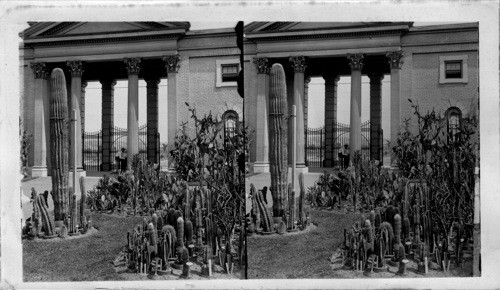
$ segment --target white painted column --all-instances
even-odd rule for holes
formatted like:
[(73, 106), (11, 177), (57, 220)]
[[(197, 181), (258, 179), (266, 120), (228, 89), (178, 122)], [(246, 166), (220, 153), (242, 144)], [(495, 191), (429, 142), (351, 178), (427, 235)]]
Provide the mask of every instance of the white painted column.
[[(180, 67), (179, 63), (180, 59), (180, 55), (172, 55), (163, 57), (163, 61), (164, 61), (168, 79), (167, 84), (167, 99), (168, 115), (167, 132), (168, 144), (172, 144), (175, 139), (176, 133), (178, 128), (177, 103), (177, 74)], [(172, 164), (168, 164), (169, 169), (172, 169)]]
[(129, 58), (124, 60), (126, 67), (128, 75), (128, 96), (127, 119), (127, 163), (128, 169), (130, 169), (132, 161), (134, 155), (139, 154), (138, 118), (138, 86), (139, 81), (138, 76), (140, 70), (141, 58)]
[[(390, 52), (386, 55), (388, 58), (391, 71), (391, 77), (390, 103), (391, 114), (390, 123), (391, 143), (395, 140), (399, 132), (400, 124), (400, 70), (403, 63), (402, 59), (403, 57), (403, 51), (393, 51), (395, 52)], [(391, 154), (391, 164), (394, 164), (395, 160), (395, 155)]]
[[(79, 171), (81, 175), (83, 171), (82, 160), (82, 138), (81, 115), (81, 105), (82, 83), (83, 66), (81, 61), (68, 61), (66, 65), (70, 68), (71, 76), (71, 89), (70, 106), (69, 111), (72, 118), (73, 110), (76, 110), (76, 117), (77, 121), (76, 128), (76, 135), (74, 131), (74, 125), (70, 126), (70, 144), (71, 142), (70, 151), (70, 169), (73, 173), (74, 160), (78, 161), (77, 162), (76, 166), (78, 173)], [(73, 146), (74, 142), (78, 145), (75, 153), (75, 147)]]
[(269, 161), (268, 156), (269, 152), (268, 123), (269, 81), (269, 77), (270, 69), (268, 63), (268, 59), (264, 57), (259, 58), (254, 58), (253, 62), (254, 62), (257, 68), (257, 95), (256, 124), (256, 128), (255, 132), (256, 136), (255, 140), (256, 144), (255, 162), (253, 168), (255, 172), (269, 172)]
[(350, 116), (350, 140), (349, 144), (350, 154), (350, 160), (352, 160), (355, 152), (361, 150), (361, 84), (361, 72), (363, 65), (363, 61), (364, 57), (363, 54), (356, 54), (352, 55), (347, 56), (350, 61), (351, 73), (351, 93)]
[(306, 62), (304, 56), (298, 56), (294, 57), (290, 57), (289, 61), (291, 62), (294, 72), (294, 105), (296, 105), (296, 111), (297, 115), (296, 120), (296, 147), (297, 149), (296, 154), (297, 168), (297, 172), (308, 172), (305, 162), (305, 143), (304, 120), (304, 78), (304, 74), (306, 67)]
[(50, 134), (49, 125), (49, 118), (48, 118), (50, 107), (48, 96), (48, 74), (45, 63), (31, 63), (31, 67), (33, 70), (35, 77), (34, 104), (33, 119), (34, 123), (33, 128), (33, 147), (34, 151), (33, 160), (33, 165), (31, 168), (31, 177), (39, 177), (48, 176), (48, 158), (50, 154), (48, 144), (50, 144), (49, 138)]

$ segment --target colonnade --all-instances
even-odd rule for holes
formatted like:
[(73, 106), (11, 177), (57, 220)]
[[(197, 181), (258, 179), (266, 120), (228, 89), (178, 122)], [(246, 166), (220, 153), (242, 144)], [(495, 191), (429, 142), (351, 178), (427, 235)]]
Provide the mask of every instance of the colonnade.
[[(268, 172), (269, 168), (268, 154), (269, 150), (267, 124), (270, 63), (268, 57), (257, 57), (252, 60), (257, 68), (256, 122), (256, 148), (254, 168), (254, 172)], [(294, 56), (289, 58), (289, 63), (293, 70), (293, 84), (287, 84), (287, 90), (293, 88), (293, 97), (288, 99), (288, 104), (290, 111), (293, 104), (297, 107), (297, 124), (296, 128), (297, 142), (297, 171), (308, 172), (305, 161), (305, 131), (307, 119), (307, 109), (306, 98), (308, 82), (305, 73), (307, 66), (307, 60), (305, 56)], [(365, 61), (365, 55), (361, 53), (347, 55), (351, 73), (349, 146), (351, 153), (361, 149), (361, 112), (362, 74)], [(323, 164), (325, 168), (334, 166), (335, 154), (335, 138), (336, 134), (334, 125), (337, 121), (337, 88), (340, 74), (332, 72), (327, 72), (322, 75), (325, 81), (325, 158)], [(380, 71), (371, 71), (367, 74), (370, 79), (370, 154), (372, 159), (380, 160), (384, 157), (380, 153), (382, 144), (381, 125), (381, 82), (384, 76), (381, 68)], [(391, 130), (391, 139), (396, 138), (400, 125), (400, 70), (403, 63), (403, 51), (393, 51), (386, 54), (390, 66), (391, 86), (390, 104), (391, 114), (390, 122)]]
[[(43, 62), (34, 62), (30, 65), (34, 73), (33, 132), (33, 165), (31, 169), (32, 176), (47, 176), (50, 169), (50, 134), (49, 130), (50, 98), (49, 68), (55, 65)], [(72, 111), (76, 109), (76, 140), (74, 140), (73, 126), (70, 121), (69, 130), (70, 145), (77, 142), (78, 148), (74, 152), (74, 147), (70, 146), (70, 170), (74, 167), (74, 155), (77, 159), (76, 167), (80, 174), (84, 174), (82, 163), (82, 150), (83, 146), (82, 137), (85, 126), (85, 90), (88, 80), (83, 80), (85, 65), (81, 60), (71, 60), (66, 63), (70, 73), (70, 80), (67, 80), (68, 90), (68, 105), (70, 114), (68, 121), (72, 118)], [(128, 88), (127, 101), (127, 152), (130, 157), (139, 153), (138, 96), (139, 92), (139, 74), (142, 68), (141, 58), (135, 57), (123, 59), (127, 73), (127, 84)], [(108, 171), (112, 169), (114, 158), (111, 154), (113, 145), (114, 111), (114, 88), (116, 81), (115, 76), (111, 75), (97, 80), (101, 83), (102, 95), (102, 171)], [(147, 84), (147, 151), (148, 161), (157, 162), (159, 153), (157, 148), (158, 116), (158, 85), (161, 77), (153, 72), (146, 72), (144, 78)], [(169, 110), (168, 119), (168, 139), (173, 141), (177, 128), (177, 101), (176, 76), (180, 67), (179, 63), (180, 55), (170, 55), (162, 58), (168, 78), (168, 86), (167, 107), (176, 109)], [(133, 158), (128, 158), (129, 167)]]

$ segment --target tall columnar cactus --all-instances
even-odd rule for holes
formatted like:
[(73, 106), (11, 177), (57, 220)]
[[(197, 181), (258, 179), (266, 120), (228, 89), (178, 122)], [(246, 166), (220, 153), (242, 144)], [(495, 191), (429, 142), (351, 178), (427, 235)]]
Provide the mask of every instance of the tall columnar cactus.
[(189, 220), (188, 219), (185, 223), (185, 234), (186, 242), (188, 246), (192, 244), (193, 244), (193, 225), (191, 221)]
[(284, 215), (286, 201), (288, 168), (287, 161), (287, 118), (288, 110), (285, 72), (281, 64), (273, 64), (270, 75), (269, 108), (269, 121), (268, 125), (269, 141), (269, 158), (271, 178), (271, 189), (273, 201), (273, 217), (280, 217)]
[(77, 200), (76, 193), (73, 193), (72, 197), (71, 208), (71, 233), (75, 233), (78, 231), (77, 224), (78, 217), (77, 204)]
[(255, 225), (256, 231), (259, 231), (261, 227), (261, 215), (258, 203), (257, 202), (257, 192), (254, 185), (252, 184), (250, 184), (250, 193), (252, 204), (252, 209), (251, 211), (254, 216), (255, 216), (255, 220), (251, 222), (255, 222)]
[(81, 196), (80, 205), (80, 221), (81, 229), (82, 227), (84, 234), (86, 231), (87, 220), (86, 215), (86, 201), (87, 203), (86, 196), (85, 185), (84, 178), (82, 175), (79, 179), (80, 183)]
[(259, 209), (260, 215), (262, 220), (261, 223), (265, 232), (269, 232), (273, 230), (273, 223), (270, 216), (263, 199), (263, 194), (261, 190), (258, 190), (256, 194), (256, 199), (257, 205)]
[(177, 247), (184, 247), (184, 219), (181, 217), (180, 216), (177, 220), (177, 225), (176, 229), (177, 237)]
[(190, 205), (191, 197), (190, 199), (191, 194), (189, 188), (186, 188), (185, 191), (185, 196), (184, 213), (184, 218), (186, 221), (190, 219)]
[(305, 191), (304, 180), (304, 176), (302, 172), (300, 172), (298, 176), (300, 192), (299, 193), (298, 215), (298, 219), (300, 224), (303, 225), (305, 224), (304, 219), (305, 221), (304, 207)]
[(158, 242), (157, 231), (153, 223), (149, 223), (148, 226), (148, 234), (149, 238), (148, 241), (150, 246), (153, 247), (153, 251), (156, 255), (158, 253), (157, 244)]
[(288, 197), (289, 203), (288, 201), (289, 207), (289, 213), (288, 224), (288, 228), (294, 230), (295, 228), (295, 211), (296, 207), (295, 196), (295, 191), (290, 182), (289, 187), (289, 199)]
[(401, 216), (398, 214), (397, 213), (394, 217), (394, 243), (402, 246), (401, 238), (402, 230), (402, 225)]
[(50, 215), (49, 214), (43, 198), (42, 196), (37, 194), (34, 188), (32, 188), (32, 192), (34, 197), (35, 197), (34, 202), (34, 211), (36, 211), (40, 219), (39, 221), (41, 224), (46, 236), (52, 236), (53, 234), (53, 226)]
[(207, 259), (211, 259), (211, 254), (212, 256), (214, 246), (215, 246), (213, 241), (214, 241), (216, 233), (214, 233), (212, 224), (212, 220), (207, 216), (205, 219), (205, 234), (206, 242), (208, 249), (208, 253), (210, 257)]
[(410, 239), (410, 221), (408, 217), (405, 217), (403, 221), (403, 228), (404, 236), (404, 240), (407, 241)]
[(51, 76), (50, 119), (51, 153), (52, 188), (54, 203), (54, 216), (56, 221), (63, 221), (68, 212), (68, 180), (69, 176), (68, 155), (68, 110), (66, 80), (62, 69), (57, 68), (52, 71)]

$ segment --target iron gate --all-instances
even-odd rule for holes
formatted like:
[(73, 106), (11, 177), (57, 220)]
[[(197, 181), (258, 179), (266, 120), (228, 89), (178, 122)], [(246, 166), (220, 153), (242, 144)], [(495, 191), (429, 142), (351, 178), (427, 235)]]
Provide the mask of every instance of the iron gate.
[(102, 149), (101, 151), (102, 145), (102, 130), (94, 132), (84, 132), (82, 140), (83, 144), (82, 153), (82, 164), (85, 171), (100, 171), (100, 166), (102, 159), (101, 155)]
[[(84, 132), (83, 137), (83, 146), (82, 150), (83, 158), (83, 167), (85, 171), (100, 171), (102, 167), (102, 130), (94, 132)], [(110, 159), (114, 161), (117, 154), (122, 148), (127, 148), (127, 129), (114, 126), (112, 133), (112, 139), (113, 141), (110, 154), (112, 158)], [(146, 124), (139, 127), (139, 153), (141, 158), (147, 161), (147, 126)], [(112, 162), (112, 167), (114, 170), (118, 169), (118, 165), (116, 162)], [(159, 133), (158, 135), (158, 143), (159, 141)]]
[(307, 128), (306, 135), (306, 163), (308, 167), (323, 167), (323, 161), (325, 153), (325, 126), (318, 128)]
[[(325, 155), (325, 126), (318, 128), (307, 128), (306, 133), (306, 163), (308, 167), (323, 167)], [(337, 122), (333, 124), (333, 128), (335, 128), (335, 133), (332, 150), (333, 150), (332, 155), (334, 160), (334, 164), (338, 164), (338, 153), (341, 147), (345, 144), (349, 144), (349, 125)], [(367, 121), (361, 124), (361, 152), (364, 158), (370, 158), (370, 122)]]

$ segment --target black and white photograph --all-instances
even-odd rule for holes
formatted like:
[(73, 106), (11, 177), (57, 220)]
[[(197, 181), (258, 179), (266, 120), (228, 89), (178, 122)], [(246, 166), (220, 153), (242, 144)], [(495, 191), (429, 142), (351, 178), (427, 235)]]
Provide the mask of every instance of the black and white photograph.
[(245, 77), (248, 84), (245, 116), (249, 126), (255, 133), (250, 149), (252, 173), (246, 176), (251, 198), (252, 236), (248, 237), (249, 264), (249, 278), (328, 278), (457, 277), (480, 276), (480, 256), (478, 207), (473, 206), (479, 197), (479, 177), (475, 170), (479, 165), (479, 117), (478, 23), (358, 22), (254, 22), (245, 26), (245, 57), (253, 57), (254, 67), (247, 66)]
[(45, 1), (3, 1), (0, 10), (0, 289), (491, 289), (498, 289), (500, 188), (500, 13), (498, 1), (341, 1), (142, 1), (123, 0)]
[(244, 164), (237, 161), (244, 155), (244, 131), (242, 127), (242, 100), (237, 91), (237, 80), (240, 67), (235, 28), (237, 23), (143, 22), (30, 22), (20, 34), (22, 41), (20, 48), (23, 87), (21, 103), (22, 162), (23, 281), (90, 281), (101, 280), (240, 279), (245, 277), (244, 200), (243, 196)]

